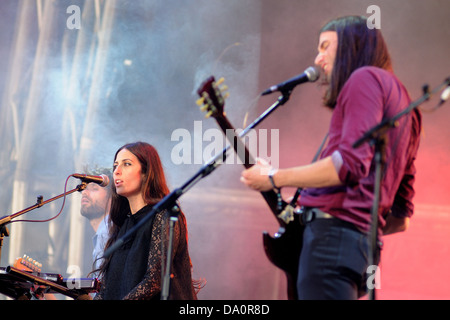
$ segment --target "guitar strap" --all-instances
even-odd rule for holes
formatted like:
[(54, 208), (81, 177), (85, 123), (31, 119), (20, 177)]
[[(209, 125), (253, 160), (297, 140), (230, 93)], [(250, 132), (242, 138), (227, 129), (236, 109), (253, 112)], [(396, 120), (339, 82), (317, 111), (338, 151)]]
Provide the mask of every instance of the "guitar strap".
[[(328, 133), (327, 133), (324, 138), (315, 155), (312, 161), (312, 163), (316, 162), (319, 157), (328, 138)], [(292, 207), (290, 208), (295, 208), (296, 206), (297, 200), (301, 193), (302, 189), (303, 188), (298, 188), (294, 196), (290, 202), (288, 206)]]

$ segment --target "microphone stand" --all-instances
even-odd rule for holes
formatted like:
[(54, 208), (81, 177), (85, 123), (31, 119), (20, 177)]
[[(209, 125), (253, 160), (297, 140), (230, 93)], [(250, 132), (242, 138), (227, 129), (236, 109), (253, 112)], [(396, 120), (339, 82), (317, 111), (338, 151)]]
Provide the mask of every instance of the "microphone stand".
[(180, 211), (179, 207), (176, 204), (171, 210), (171, 215), (169, 221), (169, 241), (167, 251), (166, 263), (164, 272), (162, 289), (161, 300), (168, 300), (169, 294), (170, 283), (171, 275), (171, 267), (173, 246), (174, 226), (178, 220), (178, 216)]
[[(369, 255), (368, 260), (369, 266), (374, 265), (377, 260), (378, 224), (378, 215), (380, 196), (380, 192), (382, 177), (385, 161), (385, 149), (387, 142), (387, 133), (390, 129), (398, 126), (399, 119), (410, 113), (424, 102), (430, 99), (431, 95), (440, 90), (444, 86), (449, 85), (450, 81), (448, 77), (442, 84), (430, 92), (427, 85), (423, 86), (424, 94), (420, 98), (413, 102), (404, 110), (393, 116), (392, 118), (383, 120), (381, 123), (368, 130), (364, 135), (353, 144), (353, 148), (357, 148), (366, 142), (375, 147), (375, 152), (374, 156), (375, 162), (375, 173), (374, 194), (374, 198), (371, 211), (371, 218), (372, 220), (370, 232)], [(369, 300), (375, 300), (375, 290), (373, 286), (369, 290)]]
[[(169, 221), (169, 248), (168, 246), (166, 269), (163, 280), (161, 300), (168, 300), (170, 285), (170, 266), (172, 254), (173, 234), (173, 226), (177, 220), (180, 211), (176, 203), (178, 199), (203, 178), (207, 176), (226, 161), (227, 153), (231, 146), (227, 145), (222, 151), (207, 162), (199, 171), (180, 187), (175, 189), (152, 207), (151, 211), (132, 228), (112, 245), (103, 253), (103, 258), (108, 258), (120, 247), (139, 229), (154, 215), (159, 212), (165, 210), (171, 210), (171, 217)], [(236, 137), (240, 138), (244, 137), (248, 132), (259, 124), (280, 106), (284, 104), (288, 101), (293, 88), (288, 89), (290, 90), (281, 91), (282, 95), (265, 111)]]
[(20, 211), (10, 215), (5, 216), (0, 219), (0, 260), (1, 258), (1, 252), (3, 243), (3, 239), (5, 236), (9, 236), (9, 231), (6, 225), (16, 218), (35, 209), (39, 208), (48, 203), (58, 199), (66, 195), (73, 193), (77, 191), (81, 192), (86, 188), (87, 184), (86, 182), (83, 182), (75, 188), (67, 192), (61, 194), (48, 200), (44, 201), (42, 196), (38, 196), (36, 204)]

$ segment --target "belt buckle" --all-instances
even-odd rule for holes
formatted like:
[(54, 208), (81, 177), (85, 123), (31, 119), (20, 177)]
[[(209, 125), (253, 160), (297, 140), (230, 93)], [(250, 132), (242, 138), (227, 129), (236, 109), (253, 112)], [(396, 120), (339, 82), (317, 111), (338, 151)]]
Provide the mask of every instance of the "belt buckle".
[(311, 208), (300, 207), (300, 212), (302, 219), (299, 220), (302, 221), (303, 225), (307, 225), (305, 224), (308, 223), (314, 220), (315, 216), (315, 213), (313, 209)]

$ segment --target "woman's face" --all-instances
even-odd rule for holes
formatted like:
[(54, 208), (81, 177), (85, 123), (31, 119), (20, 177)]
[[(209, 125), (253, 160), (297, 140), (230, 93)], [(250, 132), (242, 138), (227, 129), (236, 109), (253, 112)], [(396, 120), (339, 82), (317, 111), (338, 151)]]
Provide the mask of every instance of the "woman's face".
[(129, 200), (133, 198), (140, 197), (142, 198), (141, 188), (142, 184), (143, 175), (141, 171), (141, 165), (137, 157), (132, 153), (126, 149), (122, 149), (117, 155), (114, 164), (114, 169), (113, 173), (114, 183), (116, 190), (117, 194), (125, 197)]

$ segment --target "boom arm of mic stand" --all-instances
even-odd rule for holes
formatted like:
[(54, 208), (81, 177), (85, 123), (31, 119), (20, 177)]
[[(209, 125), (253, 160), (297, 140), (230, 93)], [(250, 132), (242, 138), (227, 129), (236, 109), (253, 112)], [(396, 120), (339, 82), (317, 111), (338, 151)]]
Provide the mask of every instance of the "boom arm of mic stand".
[(87, 184), (83, 182), (75, 188), (67, 192), (65, 192), (57, 196), (52, 198), (45, 201), (42, 201), (42, 197), (40, 195), (38, 198), (36, 204), (20, 211), (15, 213), (8, 216), (5, 216), (0, 219), (0, 226), (8, 223), (15, 218), (35, 209), (39, 208), (48, 203), (75, 192), (77, 191), (81, 191), (85, 189)]
[(75, 188), (67, 192), (65, 192), (57, 196), (42, 202), (42, 196), (39, 196), (35, 205), (29, 207), (13, 214), (5, 216), (0, 219), (0, 260), (1, 258), (1, 252), (3, 241), (4, 236), (9, 236), (9, 232), (6, 226), (9, 223), (15, 218), (31, 211), (35, 209), (39, 208), (48, 203), (58, 199), (62, 197), (77, 191), (81, 191), (85, 189), (87, 185), (85, 182), (83, 182)]
[[(359, 148), (363, 143), (367, 142), (372, 145), (374, 144), (374, 140), (381, 136), (387, 131), (391, 128), (397, 126), (399, 119), (404, 116), (408, 114), (418, 107), (427, 100), (434, 94), (450, 83), (450, 78), (447, 78), (443, 83), (434, 89), (431, 93), (427, 90), (424, 89), (424, 94), (420, 98), (413, 102), (404, 110), (393, 116), (392, 118), (383, 120), (381, 123), (368, 130), (364, 135), (353, 144), (353, 148)], [(424, 88), (428, 88), (425, 85)]]

